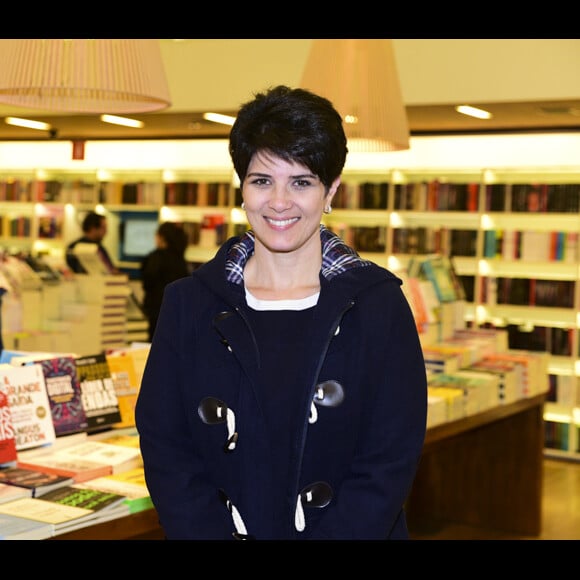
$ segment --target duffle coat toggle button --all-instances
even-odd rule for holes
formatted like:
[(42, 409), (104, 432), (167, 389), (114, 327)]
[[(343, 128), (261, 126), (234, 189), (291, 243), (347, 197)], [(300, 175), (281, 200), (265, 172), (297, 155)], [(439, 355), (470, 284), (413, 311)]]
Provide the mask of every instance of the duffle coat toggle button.
[(226, 403), (215, 397), (205, 397), (200, 403), (198, 407), (198, 414), (202, 421), (208, 425), (212, 425), (226, 423), (228, 438), (223, 448), (226, 453), (234, 450), (238, 439), (238, 434), (235, 430), (235, 415), (233, 411), (227, 407)]
[(323, 481), (319, 481), (311, 484), (302, 489), (298, 496), (295, 514), (295, 524), (296, 530), (300, 532), (305, 529), (305, 523), (304, 508), (323, 508), (327, 506), (332, 499), (333, 495), (332, 489), (328, 483)]
[(319, 383), (315, 388), (314, 395), (309, 419), (309, 423), (312, 424), (316, 422), (318, 418), (317, 405), (324, 407), (335, 407), (341, 404), (344, 399), (344, 390), (341, 384), (334, 380), (330, 380)]

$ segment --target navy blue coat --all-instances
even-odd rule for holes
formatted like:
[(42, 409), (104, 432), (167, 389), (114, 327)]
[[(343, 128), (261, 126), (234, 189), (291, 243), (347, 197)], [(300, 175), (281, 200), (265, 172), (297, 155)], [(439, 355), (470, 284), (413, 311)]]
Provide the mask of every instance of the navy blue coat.
[(296, 394), (303, 416), (290, 459), (290, 476), (283, 494), (287, 500), (283, 518), (273, 518), (272, 467), (281, 457), (275, 441), (270, 441), (256, 383), (260, 372), (260, 358), (248, 320), (242, 276), (243, 266), (254, 241), (246, 237), (244, 251), (231, 252), (239, 238), (228, 239), (213, 259), (187, 277), (167, 285), (156, 332), (147, 361), (136, 408), (136, 418), (148, 487), (167, 538), (224, 540), (233, 538), (350, 540), (405, 539), (408, 535), (403, 507), (416, 473), (425, 434), (427, 406), (426, 374), (422, 352), (411, 310), (400, 288), (400, 279), (374, 263), (363, 261), (322, 225), (323, 265), (320, 275), (321, 290), (311, 333), (303, 339), (308, 342), (309, 358), (297, 362), (289, 352), (288, 365), (303, 364), (309, 380)]

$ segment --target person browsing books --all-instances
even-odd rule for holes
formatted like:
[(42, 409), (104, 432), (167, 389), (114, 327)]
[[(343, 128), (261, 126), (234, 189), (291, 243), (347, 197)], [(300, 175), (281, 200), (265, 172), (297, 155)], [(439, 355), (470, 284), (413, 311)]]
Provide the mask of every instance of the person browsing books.
[(145, 257), (141, 264), (141, 279), (143, 291), (143, 309), (148, 321), (149, 342), (152, 339), (160, 309), (164, 290), (167, 284), (177, 279), (189, 275), (189, 270), (185, 255), (188, 242), (187, 235), (180, 225), (172, 222), (164, 222), (159, 225), (156, 231), (155, 238), (156, 248)]
[(396, 275), (359, 255), (321, 222), (339, 187), (348, 149), (341, 117), (328, 99), (303, 89), (278, 86), (259, 93), (241, 107), (229, 137), (229, 153), (240, 181), (243, 204), (250, 228), (245, 234), (228, 239), (207, 263), (166, 287), (136, 406), (136, 419), (147, 485), (166, 537), (171, 540), (380, 540), (409, 538), (404, 506), (414, 480), (425, 437), (427, 408), (427, 380), (421, 346), (413, 315)]
[(80, 243), (87, 244), (96, 244), (99, 257), (103, 263), (105, 272), (111, 274), (116, 274), (120, 273), (119, 269), (115, 266), (107, 250), (102, 242), (106, 235), (107, 231), (107, 216), (91, 211), (84, 218), (82, 224), (83, 235), (79, 238), (68, 245), (66, 252), (66, 262), (69, 268), (75, 273), (87, 273), (87, 271), (74, 251), (76, 245)]

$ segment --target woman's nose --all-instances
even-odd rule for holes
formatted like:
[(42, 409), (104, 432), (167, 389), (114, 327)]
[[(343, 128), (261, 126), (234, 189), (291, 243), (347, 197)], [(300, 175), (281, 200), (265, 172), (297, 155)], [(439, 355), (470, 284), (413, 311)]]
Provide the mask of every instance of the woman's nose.
[(272, 190), (272, 195), (270, 199), (270, 207), (276, 211), (283, 211), (287, 209), (292, 206), (292, 201), (289, 193), (285, 185), (275, 185)]

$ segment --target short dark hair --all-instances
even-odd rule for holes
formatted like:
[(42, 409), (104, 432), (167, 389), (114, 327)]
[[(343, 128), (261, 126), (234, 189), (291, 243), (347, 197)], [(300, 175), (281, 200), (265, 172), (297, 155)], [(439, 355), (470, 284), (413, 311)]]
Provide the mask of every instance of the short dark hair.
[(173, 222), (162, 222), (157, 229), (157, 234), (165, 240), (168, 250), (181, 256), (183, 256), (187, 248), (188, 242), (187, 235), (181, 225)]
[(82, 225), (82, 231), (86, 233), (94, 229), (102, 227), (102, 223), (106, 220), (106, 216), (97, 213), (93, 211), (87, 213), (83, 220)]
[(342, 173), (348, 151), (346, 138), (341, 117), (329, 100), (304, 89), (280, 85), (254, 95), (254, 99), (242, 105), (230, 133), (229, 144), (229, 152), (236, 172), (241, 182), (244, 181), (250, 161), (256, 152), (263, 151), (269, 152), (285, 160), (301, 163), (310, 169), (328, 189), (336, 178)]

